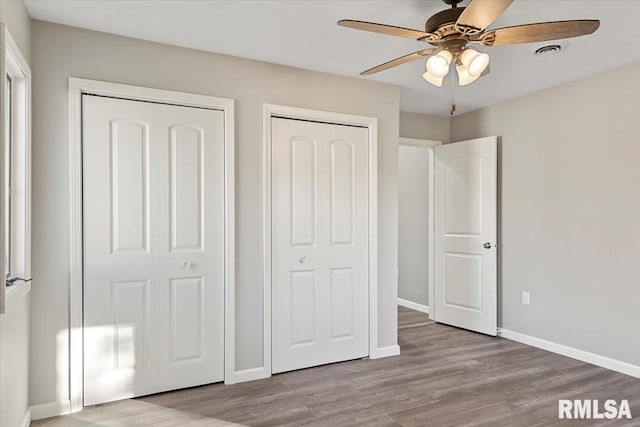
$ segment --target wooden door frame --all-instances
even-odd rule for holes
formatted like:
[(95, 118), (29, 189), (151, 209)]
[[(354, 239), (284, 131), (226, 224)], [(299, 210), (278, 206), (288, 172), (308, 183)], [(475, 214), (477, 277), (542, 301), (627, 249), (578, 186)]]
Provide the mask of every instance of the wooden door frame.
[(435, 277), (434, 273), (435, 261), (435, 253), (434, 249), (435, 245), (435, 221), (434, 212), (435, 196), (434, 192), (435, 188), (435, 148), (444, 144), (440, 141), (399, 137), (399, 145), (423, 147), (428, 149), (429, 154), (428, 159), (429, 168), (428, 179), (428, 211), (427, 215), (428, 219), (428, 228), (430, 232), (428, 239), (428, 259), (427, 259), (429, 275), (427, 280), (428, 284), (428, 304), (427, 310), (430, 319), (435, 320), (435, 306), (434, 302), (435, 294)]
[(235, 325), (235, 189), (234, 154), (235, 150), (234, 123), (234, 100), (209, 96), (70, 77), (69, 82), (69, 141), (70, 225), (69, 302), (70, 309), (69, 326), (69, 397), (68, 408), (61, 408), (63, 413), (80, 411), (83, 407), (83, 238), (82, 213), (82, 94), (89, 94), (141, 101), (172, 104), (181, 106), (207, 108), (224, 111), (224, 136), (225, 166), (224, 219), (225, 241), (224, 284), (225, 292), (224, 311), (224, 373), (225, 383), (233, 383), (235, 364), (235, 341), (234, 337)]
[(377, 118), (322, 111), (271, 104), (264, 104), (263, 111), (263, 257), (263, 366), (244, 371), (241, 379), (237, 375), (236, 379), (245, 381), (254, 379), (270, 377), (272, 373), (272, 320), (271, 316), (272, 302), (272, 231), (271, 220), (272, 198), (272, 142), (271, 121), (273, 117), (285, 118), (362, 127), (368, 129), (369, 205), (369, 240), (368, 244), (369, 282), (369, 358), (377, 358), (387, 356), (389, 352), (378, 348), (378, 250), (377, 246), (378, 236), (377, 212), (378, 208), (377, 181), (378, 172), (377, 147), (378, 143)]

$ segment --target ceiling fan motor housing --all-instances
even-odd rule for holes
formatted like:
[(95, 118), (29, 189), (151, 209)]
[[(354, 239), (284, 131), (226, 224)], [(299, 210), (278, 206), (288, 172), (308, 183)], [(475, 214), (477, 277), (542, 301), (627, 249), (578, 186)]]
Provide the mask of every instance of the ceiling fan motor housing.
[(455, 24), (459, 17), (466, 8), (453, 8), (451, 9), (446, 9), (431, 16), (425, 23), (425, 32), (432, 34), (436, 34), (442, 38), (452, 35), (457, 34)]

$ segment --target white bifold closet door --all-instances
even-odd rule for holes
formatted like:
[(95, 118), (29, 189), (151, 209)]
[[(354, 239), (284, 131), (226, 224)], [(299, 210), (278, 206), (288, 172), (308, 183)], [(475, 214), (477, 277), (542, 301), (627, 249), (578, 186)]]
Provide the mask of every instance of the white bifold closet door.
[(84, 406), (223, 380), (224, 328), (224, 113), (220, 111), (84, 95), (82, 100), (83, 124), (84, 338)]
[(497, 332), (497, 137), (489, 137), (443, 145), (435, 147), (435, 321), (495, 336)]
[(272, 118), (272, 372), (275, 373), (368, 356), (369, 319), (368, 235), (369, 214), (368, 201), (368, 129), (363, 128), (278, 118)]

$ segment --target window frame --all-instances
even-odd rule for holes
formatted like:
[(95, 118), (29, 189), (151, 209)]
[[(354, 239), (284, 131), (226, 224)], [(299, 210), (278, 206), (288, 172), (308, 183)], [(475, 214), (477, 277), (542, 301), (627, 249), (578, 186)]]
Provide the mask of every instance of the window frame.
[[(2, 141), (0, 145), (0, 164), (4, 166), (8, 161), (10, 177), (0, 173), (0, 199), (3, 205), (2, 214), (3, 218), (0, 222), (0, 251), (0, 277), (4, 278), (3, 287), (0, 291), (0, 314), (7, 313), (14, 304), (31, 290), (30, 281), (20, 281), (11, 286), (6, 286), (7, 273), (29, 279), (31, 278), (31, 70), (5, 25), (0, 25), (0, 99), (0, 133)], [(10, 224), (8, 228), (5, 219), (5, 198), (8, 194), (8, 185), (12, 186), (10, 196)], [(10, 272), (5, 271), (6, 240), (9, 239), (10, 257)], [(5, 110), (10, 101), (10, 116)]]
[(11, 161), (13, 140), (12, 135), (12, 120), (13, 116), (12, 93), (12, 80), (10, 74), (5, 74), (5, 83), (7, 90), (2, 98), (4, 107), (5, 127), (3, 134), (3, 147), (5, 150), (5, 157), (2, 164), (5, 169), (4, 174), (4, 178), (9, 182), (3, 183), (4, 193), (2, 211), (6, 218), (3, 218), (6, 236), (3, 240), (4, 250), (3, 258), (4, 262), (4, 274), (5, 280), (9, 278), (12, 268), (11, 250), (12, 244), (11, 245), (12, 233), (11, 226), (12, 222), (11, 183), (13, 170)]

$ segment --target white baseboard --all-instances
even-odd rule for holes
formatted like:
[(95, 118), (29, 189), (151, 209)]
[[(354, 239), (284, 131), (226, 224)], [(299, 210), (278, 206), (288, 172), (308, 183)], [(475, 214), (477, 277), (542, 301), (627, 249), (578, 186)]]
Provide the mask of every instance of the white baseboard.
[(638, 378), (640, 378), (640, 366), (621, 361), (567, 346), (513, 331), (505, 329), (499, 329), (498, 335), (504, 338), (545, 350), (565, 356), (588, 363), (618, 372)]
[(36, 405), (31, 406), (30, 413), (31, 411), (31, 420), (37, 420), (56, 416), (70, 414), (71, 412), (71, 400), (64, 400), (66, 401), (53, 402), (44, 404)]
[(30, 425), (32, 420), (31, 415), (31, 410), (29, 407), (26, 412), (20, 427), (29, 427)]
[(412, 302), (401, 298), (397, 298), (397, 304), (404, 307), (419, 311), (424, 313), (429, 314), (429, 308), (428, 306)]
[(374, 354), (370, 354), (370, 359), (376, 359), (393, 356), (396, 356), (400, 354), (400, 349), (399, 345), (393, 345), (391, 346), (381, 347), (377, 348), (377, 349)]
[(235, 371), (234, 376), (234, 383), (238, 383), (256, 380), (260, 379), (269, 378), (271, 375), (265, 367), (257, 367), (259, 368), (254, 368), (237, 371)]
[[(234, 372), (234, 376), (233, 381), (226, 382), (227, 384), (231, 384), (244, 382), (262, 379), (271, 377), (271, 375), (265, 367), (259, 367)], [(375, 359), (399, 355), (400, 353), (400, 349), (399, 345), (391, 345), (393, 346), (382, 347), (378, 348), (375, 353), (368, 356), (372, 359)]]

